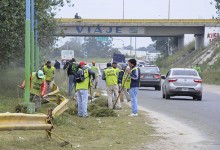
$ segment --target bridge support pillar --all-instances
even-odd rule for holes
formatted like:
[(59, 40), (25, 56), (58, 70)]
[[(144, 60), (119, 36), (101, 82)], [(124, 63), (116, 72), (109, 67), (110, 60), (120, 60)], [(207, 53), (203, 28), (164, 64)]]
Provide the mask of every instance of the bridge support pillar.
[(195, 35), (195, 50), (200, 49), (200, 48), (204, 47), (204, 34), (197, 34), (199, 35)]
[(184, 48), (184, 35), (180, 36), (178, 38), (178, 50), (180, 50)]

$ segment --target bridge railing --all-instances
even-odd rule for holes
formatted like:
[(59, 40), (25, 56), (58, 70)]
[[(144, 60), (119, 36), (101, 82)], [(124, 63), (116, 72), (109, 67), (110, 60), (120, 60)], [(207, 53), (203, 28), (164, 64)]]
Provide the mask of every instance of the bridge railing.
[(213, 19), (83, 19), (65, 18), (57, 18), (56, 21), (63, 23), (75, 23), (79, 22), (88, 23), (219, 23), (219, 20)]

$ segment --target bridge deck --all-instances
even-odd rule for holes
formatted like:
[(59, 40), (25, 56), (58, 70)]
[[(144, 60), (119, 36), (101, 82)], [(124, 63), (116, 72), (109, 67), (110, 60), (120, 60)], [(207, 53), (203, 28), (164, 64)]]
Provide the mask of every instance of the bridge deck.
[(189, 24), (196, 23), (194, 24), (201, 23), (220, 23), (220, 21), (215, 19), (83, 19), (65, 18), (59, 18), (55, 19), (59, 22), (64, 23), (75, 23), (79, 22), (88, 23), (191, 23)]

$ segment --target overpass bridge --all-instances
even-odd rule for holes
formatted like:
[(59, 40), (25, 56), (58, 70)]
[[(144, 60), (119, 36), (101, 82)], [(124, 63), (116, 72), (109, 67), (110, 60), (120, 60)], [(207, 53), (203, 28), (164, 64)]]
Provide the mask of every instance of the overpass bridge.
[(73, 36), (97, 36), (120, 37), (156, 37), (154, 36), (163, 37), (161, 36), (168, 37), (178, 37), (178, 48), (181, 49), (184, 45), (184, 34), (194, 34), (195, 38), (195, 44), (196, 50), (204, 46), (204, 38), (206, 33), (206, 29), (214, 27), (219, 29), (220, 25), (220, 21), (213, 19), (81, 19), (65, 18), (61, 18), (56, 20), (59, 25), (57, 29), (56, 35)]

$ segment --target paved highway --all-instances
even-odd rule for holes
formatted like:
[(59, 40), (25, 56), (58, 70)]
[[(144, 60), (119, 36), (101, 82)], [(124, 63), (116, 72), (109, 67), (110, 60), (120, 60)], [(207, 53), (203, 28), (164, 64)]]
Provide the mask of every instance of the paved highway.
[(219, 118), (220, 110), (220, 93), (216, 94), (204, 91), (203, 94), (203, 100), (201, 101), (196, 101), (191, 99), (193, 98), (189, 97), (174, 97), (169, 100), (162, 99), (162, 92), (154, 91), (153, 89), (149, 88), (140, 88), (138, 95), (138, 102), (139, 106), (141, 106), (150, 110), (155, 111), (168, 116), (172, 117), (172, 118), (190, 126), (197, 130), (209, 140), (204, 143), (206, 145), (211, 145), (212, 149), (220, 149), (220, 116)]
[[(220, 111), (220, 92), (219, 94), (203, 91), (203, 101), (196, 101), (189, 97), (174, 97), (169, 100), (162, 99), (162, 91), (156, 91), (152, 88), (140, 88), (138, 95), (138, 105), (149, 110), (157, 112), (163, 114), (172, 118), (195, 129), (201, 133), (207, 140), (202, 143), (206, 147), (211, 150), (220, 150), (220, 115), (219, 117)], [(106, 87), (103, 81), (98, 84), (102, 87)]]

